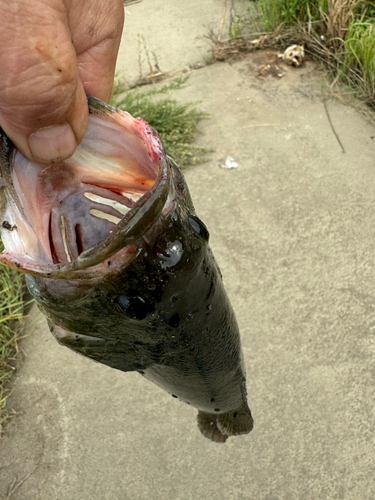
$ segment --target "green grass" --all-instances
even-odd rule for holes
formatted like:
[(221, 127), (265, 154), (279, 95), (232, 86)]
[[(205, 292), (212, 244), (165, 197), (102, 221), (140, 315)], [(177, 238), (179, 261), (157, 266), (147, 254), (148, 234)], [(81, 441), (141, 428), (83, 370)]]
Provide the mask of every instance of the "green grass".
[[(3, 265), (0, 265), (0, 430), (8, 415), (6, 408), (6, 390), (5, 386), (13, 374), (16, 367), (17, 341), (20, 335), (21, 325), (20, 321), (23, 317), (25, 304), (23, 300), (24, 291), (23, 276), (18, 272), (12, 270)], [(2, 250), (2, 245), (0, 241), (0, 250)]]
[(195, 107), (197, 103), (191, 102), (184, 104), (178, 104), (176, 100), (170, 96), (172, 92), (182, 88), (186, 83), (189, 77), (185, 75), (163, 85), (153, 85), (147, 90), (138, 88), (127, 91), (118, 78), (115, 83), (110, 104), (115, 107), (128, 112), (135, 117), (140, 117), (150, 124), (159, 134), (168, 155), (170, 155), (181, 168), (203, 162), (208, 149), (195, 146), (193, 142), (196, 136), (198, 123), (209, 116)]
[(349, 68), (355, 69), (358, 75), (358, 85), (368, 101), (375, 102), (375, 19), (365, 21), (359, 20), (350, 24), (344, 43), (346, 51), (343, 67), (343, 72), (346, 73)]
[(259, 0), (258, 4), (263, 14), (263, 24), (266, 31), (273, 31), (282, 23), (287, 27), (292, 25), (299, 21), (312, 21), (317, 20), (321, 17), (321, 12), (326, 12), (327, 8), (328, 0)]

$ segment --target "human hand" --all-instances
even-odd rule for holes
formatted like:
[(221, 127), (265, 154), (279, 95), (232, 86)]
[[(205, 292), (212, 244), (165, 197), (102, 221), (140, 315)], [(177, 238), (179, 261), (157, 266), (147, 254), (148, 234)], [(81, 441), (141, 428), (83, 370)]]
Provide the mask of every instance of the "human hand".
[(0, 0), (0, 125), (19, 150), (29, 159), (44, 163), (56, 162), (71, 156), (83, 137), (87, 126), (88, 108), (85, 94), (89, 94), (108, 102), (111, 92), (118, 49), (121, 37), (124, 17), (123, 1), (117, 0)]

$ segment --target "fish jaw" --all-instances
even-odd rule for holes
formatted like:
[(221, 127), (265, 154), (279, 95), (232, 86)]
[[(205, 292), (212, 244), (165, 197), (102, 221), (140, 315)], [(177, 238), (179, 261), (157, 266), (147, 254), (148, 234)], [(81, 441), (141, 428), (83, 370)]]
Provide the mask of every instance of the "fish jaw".
[(0, 196), (0, 230), (5, 249), (0, 258), (3, 263), (30, 274), (58, 278), (71, 278), (95, 276), (106, 272), (108, 266), (106, 261), (121, 251), (126, 261), (131, 258), (135, 250), (124, 252), (124, 248), (131, 246), (158, 217), (166, 204), (170, 187), (170, 172), (164, 151), (157, 133), (143, 120), (109, 106), (89, 96), (89, 121), (87, 133), (73, 156), (65, 161), (47, 166), (31, 162), (22, 155), (0, 129), (0, 169), (1, 173)]

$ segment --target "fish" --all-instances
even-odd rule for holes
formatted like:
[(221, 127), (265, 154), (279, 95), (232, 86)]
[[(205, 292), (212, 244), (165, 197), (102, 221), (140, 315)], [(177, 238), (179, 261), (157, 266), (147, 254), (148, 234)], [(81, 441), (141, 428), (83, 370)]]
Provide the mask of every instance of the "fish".
[(50, 330), (59, 343), (88, 358), (124, 372), (135, 371), (181, 401), (198, 409), (197, 426), (205, 437), (217, 443), (224, 443), (228, 437), (249, 433), (253, 427), (253, 419), (247, 401), (246, 375), (238, 325), (223, 284), (222, 276), (209, 245), (209, 230), (196, 214), (186, 181), (176, 164), (165, 152), (157, 132), (142, 119), (112, 107), (93, 97), (88, 97), (89, 116), (87, 132), (73, 156), (65, 161), (44, 165), (27, 160), (0, 128), (0, 228), (4, 249), (0, 256), (0, 262), (26, 274), (28, 288), (47, 320)]

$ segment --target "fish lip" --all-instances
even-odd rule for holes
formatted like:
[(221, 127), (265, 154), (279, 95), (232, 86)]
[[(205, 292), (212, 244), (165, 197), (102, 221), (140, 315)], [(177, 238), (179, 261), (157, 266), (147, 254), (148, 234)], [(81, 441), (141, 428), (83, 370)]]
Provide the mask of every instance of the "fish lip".
[[(32, 264), (22, 265), (6, 250), (0, 254), (0, 261), (11, 267), (35, 276), (50, 278), (72, 279), (77, 278), (89, 278), (97, 277), (99, 273), (96, 267), (125, 247), (130, 245), (140, 239), (159, 217), (165, 207), (171, 187), (172, 173), (162, 146), (158, 158), (158, 173), (154, 184), (134, 205), (120, 221), (112, 233), (98, 243), (82, 252), (76, 259), (66, 264)], [(20, 210), (18, 197), (15, 192), (11, 177), (12, 161), (15, 154), (15, 147), (0, 128), (1, 151), (0, 160), (0, 189), (5, 186), (8, 190), (13, 201)], [(90, 114), (100, 114), (106, 112), (115, 113), (117, 110), (95, 98), (87, 96)], [(158, 135), (152, 127), (148, 126), (152, 134)]]

